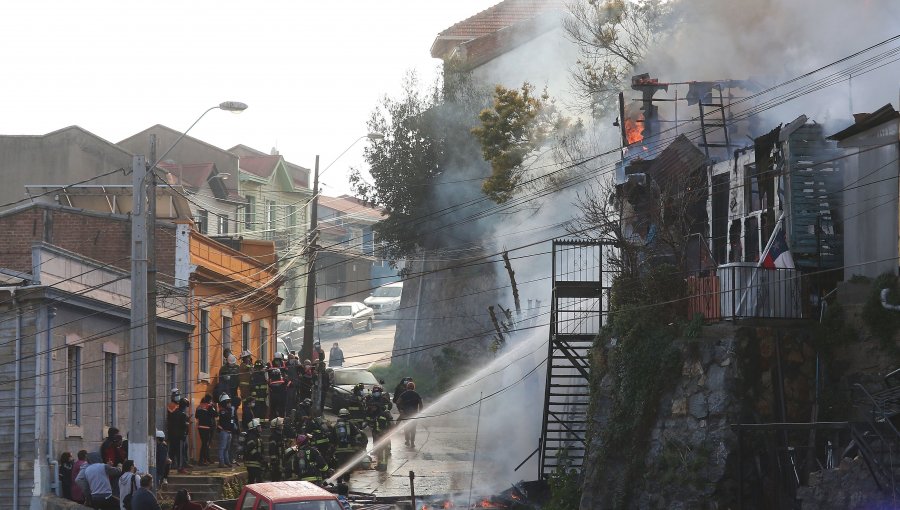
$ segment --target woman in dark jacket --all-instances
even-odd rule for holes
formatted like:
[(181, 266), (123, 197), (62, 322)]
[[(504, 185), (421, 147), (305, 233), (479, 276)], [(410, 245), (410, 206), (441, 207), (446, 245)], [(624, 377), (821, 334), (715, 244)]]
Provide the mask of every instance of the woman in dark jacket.
[(72, 493), (71, 489), (72, 485), (72, 472), (74, 464), (72, 454), (67, 451), (61, 454), (59, 458), (59, 471), (58, 475), (61, 486), (62, 494), (64, 498), (72, 500)]

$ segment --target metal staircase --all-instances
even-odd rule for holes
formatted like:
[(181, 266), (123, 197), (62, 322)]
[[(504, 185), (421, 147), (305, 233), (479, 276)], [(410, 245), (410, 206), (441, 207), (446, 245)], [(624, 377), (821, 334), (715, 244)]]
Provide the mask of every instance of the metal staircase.
[(612, 275), (606, 262), (610, 244), (595, 240), (554, 240), (552, 250), (553, 272), (549, 344), (543, 420), (539, 460), (540, 478), (547, 478), (560, 468), (581, 470), (585, 456), (590, 390), (590, 353), (593, 343), (605, 321), (608, 308), (608, 290), (611, 284)]
[(879, 392), (871, 393), (860, 384), (855, 384), (854, 388), (860, 397), (856, 402), (868, 408), (867, 421), (850, 423), (851, 443), (845, 450), (844, 455), (856, 447), (861, 455), (878, 487), (887, 493), (900, 497), (900, 433), (894, 423), (900, 415), (900, 387), (889, 387)]

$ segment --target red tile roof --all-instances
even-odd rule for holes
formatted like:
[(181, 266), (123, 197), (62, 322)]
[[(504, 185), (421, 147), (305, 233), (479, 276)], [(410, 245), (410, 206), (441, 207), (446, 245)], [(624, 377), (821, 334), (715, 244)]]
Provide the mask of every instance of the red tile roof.
[(266, 155), (262, 156), (240, 156), (239, 163), (240, 169), (247, 172), (263, 178), (269, 178), (272, 174), (281, 158), (281, 155)]
[(439, 33), (432, 46), (431, 51), (432, 56), (436, 58), (444, 58), (457, 45), (496, 33), (501, 30), (535, 18), (548, 11), (560, 10), (565, 8), (566, 0), (505, 0), (460, 22)]

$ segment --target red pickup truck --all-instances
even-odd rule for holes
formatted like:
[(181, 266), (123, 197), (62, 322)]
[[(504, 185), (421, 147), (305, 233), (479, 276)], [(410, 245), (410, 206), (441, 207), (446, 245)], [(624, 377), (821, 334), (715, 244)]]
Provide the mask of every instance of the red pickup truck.
[[(285, 481), (283, 482), (270, 482), (246, 485), (232, 507), (226, 509), (221, 506), (213, 504), (208, 506), (208, 510), (343, 510), (337, 496), (311, 483), (303, 481)], [(230, 500), (226, 506), (230, 506)]]

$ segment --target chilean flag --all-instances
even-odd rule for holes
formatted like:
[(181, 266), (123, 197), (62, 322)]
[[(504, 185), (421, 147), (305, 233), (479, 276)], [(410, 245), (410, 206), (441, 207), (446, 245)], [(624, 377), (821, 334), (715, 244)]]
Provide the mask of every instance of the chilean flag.
[(795, 268), (794, 262), (786, 240), (786, 232), (784, 228), (784, 216), (782, 214), (777, 223), (767, 246), (760, 259), (759, 266), (767, 269), (784, 268)]

